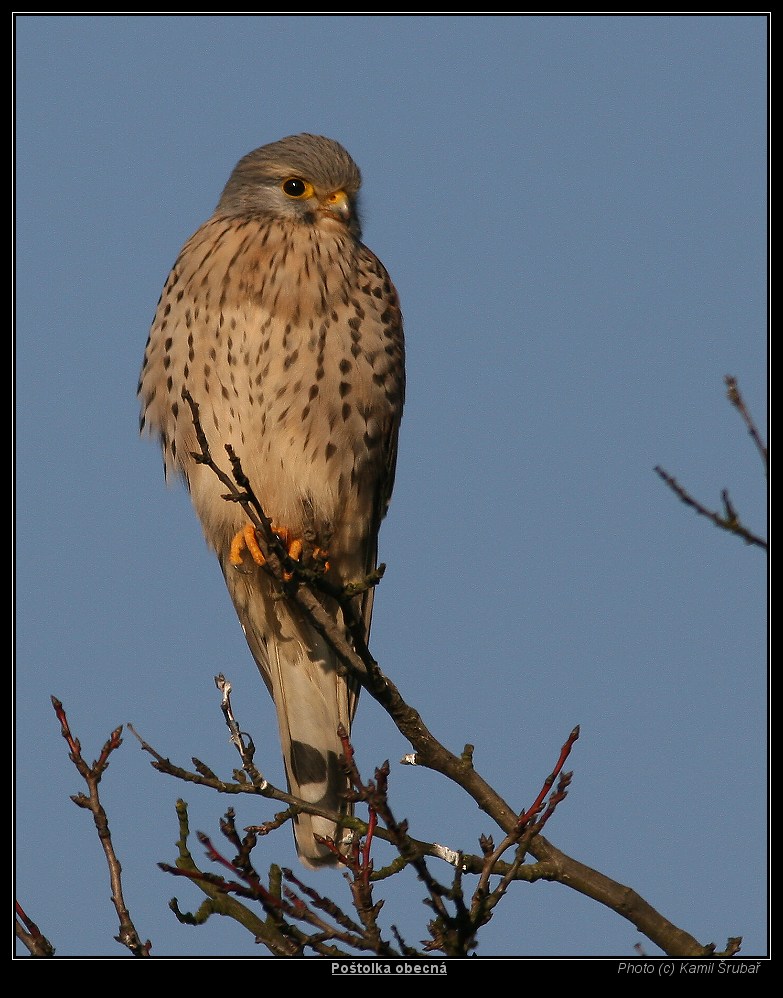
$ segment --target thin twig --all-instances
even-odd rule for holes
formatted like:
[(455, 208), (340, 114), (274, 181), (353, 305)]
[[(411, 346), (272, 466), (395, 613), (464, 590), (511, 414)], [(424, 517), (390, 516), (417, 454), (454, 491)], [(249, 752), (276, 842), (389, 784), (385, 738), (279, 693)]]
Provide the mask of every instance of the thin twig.
[(552, 772), (546, 779), (540, 792), (533, 805), (519, 817), (518, 822), (520, 826), (526, 825), (532, 817), (538, 814), (543, 807), (545, 799), (554, 783), (571, 751), (573, 745), (580, 735), (580, 729), (578, 725), (571, 732), (568, 738), (562, 747), (559, 758)]
[[(495, 904), (514, 878), (534, 837), (539, 834), (553, 813), (558, 803), (565, 798), (572, 774), (562, 774), (556, 794), (553, 794), (544, 810), (546, 798), (553, 786), (580, 733), (580, 729), (577, 725), (570, 733), (568, 738), (561, 748), (559, 757), (553, 770), (544, 781), (542, 788), (533, 804), (519, 816), (516, 828), (511, 831), (496, 849), (487, 852), (481, 876), (474, 897), (479, 900), (488, 894), (489, 877), (497, 871), (497, 864), (504, 852), (513, 846), (517, 846), (516, 858), (506, 871), (496, 892)], [(534, 820), (543, 810), (543, 814), (538, 821)]]
[(61, 727), (61, 732), (69, 747), (69, 756), (88, 787), (89, 797), (81, 793), (70, 797), (75, 803), (91, 812), (107, 862), (112, 892), (112, 902), (119, 918), (119, 934), (114, 938), (132, 952), (134, 956), (145, 957), (150, 956), (151, 944), (149, 940), (142, 942), (136, 930), (123, 897), (121, 870), (121, 865), (114, 849), (107, 815), (100, 801), (98, 786), (104, 772), (108, 766), (110, 754), (122, 744), (121, 726), (114, 730), (103, 747), (98, 760), (90, 767), (82, 757), (80, 743), (72, 734), (63, 705), (52, 695), (51, 700)]
[[(768, 550), (768, 543), (743, 525), (726, 489), (721, 491), (721, 499), (724, 509), (723, 515), (708, 508), (696, 499), (671, 475), (657, 465), (654, 470), (682, 502), (712, 522), (721, 529), (739, 536), (748, 544)], [(741, 415), (762, 459), (766, 474), (768, 474), (768, 452), (740, 393), (736, 378), (729, 375), (724, 378), (728, 399)]]
[(254, 786), (261, 792), (270, 785), (264, 776), (259, 772), (254, 763), (255, 748), (251, 737), (242, 731), (240, 726), (234, 715), (230, 697), (232, 686), (222, 673), (215, 676), (215, 682), (222, 695), (221, 706), (227, 726), (228, 726), (232, 742), (236, 747), (242, 761), (244, 770), (250, 778)]
[(738, 387), (737, 379), (731, 375), (727, 375), (724, 380), (727, 387), (727, 397), (741, 415), (761, 457), (765, 470), (765, 474), (768, 474), (768, 450), (761, 438), (757, 428), (745, 404)]
[(47, 938), (43, 935), (35, 922), (29, 918), (17, 900), (15, 906), (16, 917), (15, 926), (15, 932), (18, 939), (25, 945), (32, 956), (37, 957), (51, 957), (55, 955), (55, 949)]
[[(273, 955), (289, 956), (301, 955), (301, 940), (292, 937), (285, 923), (281, 924), (279, 913), (269, 914), (266, 920), (262, 920), (249, 907), (230, 895), (226, 889), (226, 881), (222, 877), (202, 872), (194, 861), (188, 845), (190, 832), (187, 805), (181, 799), (176, 805), (180, 835), (177, 843), (178, 855), (176, 866), (158, 864), (161, 869), (174, 875), (186, 877), (208, 897), (196, 915), (181, 912), (175, 898), (170, 903), (170, 907), (179, 921), (188, 924), (202, 924), (213, 914), (219, 914), (233, 919), (252, 933), (256, 940), (265, 944)], [(241, 885), (237, 885), (241, 893), (246, 889)], [(275, 893), (270, 882), (270, 892)]]
[(764, 549), (768, 548), (767, 542), (751, 532), (739, 522), (736, 514), (728, 499), (728, 493), (724, 489), (722, 493), (722, 500), (727, 513), (723, 516), (707, 508), (697, 500), (692, 497), (676, 479), (659, 466), (655, 466), (654, 470), (683, 503), (694, 509), (697, 513), (709, 519), (718, 527), (741, 537), (747, 544), (758, 546)]

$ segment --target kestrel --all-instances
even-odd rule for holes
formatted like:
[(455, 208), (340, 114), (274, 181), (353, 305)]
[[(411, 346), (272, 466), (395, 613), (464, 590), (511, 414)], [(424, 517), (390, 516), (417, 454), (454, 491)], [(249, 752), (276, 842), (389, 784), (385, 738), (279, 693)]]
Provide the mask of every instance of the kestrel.
[[(321, 136), (301, 133), (256, 149), (237, 162), (212, 216), (187, 240), (163, 288), (149, 336), (139, 383), (142, 429), (160, 437), (166, 473), (179, 472), (186, 482), (208, 544), (215, 551), (251, 652), (275, 704), (289, 793), (335, 814), (351, 813), (345, 799), (347, 780), (340, 768), (339, 723), (349, 731), (358, 698), (358, 684), (339, 672), (335, 655), (263, 566), (240, 504), (225, 500), (226, 489), (211, 469), (193, 460), (198, 448), (190, 406), (183, 401), (184, 388), (196, 403), (212, 457), (228, 475), (232, 473), (224, 445), (231, 445), (263, 509), (294, 556), (303, 537), (320, 553), (329, 580), (339, 586), (364, 578), (376, 565), (378, 531), (392, 491), (404, 394), (404, 340), (397, 293), (382, 263), (362, 242), (357, 200), (361, 179), (359, 169), (341, 144)], [(335, 821), (302, 813), (295, 820), (294, 832), (300, 860), (312, 868), (337, 862), (336, 853), (313, 836), (344, 843)], [(368, 636), (373, 603), (372, 588), (355, 601)]]

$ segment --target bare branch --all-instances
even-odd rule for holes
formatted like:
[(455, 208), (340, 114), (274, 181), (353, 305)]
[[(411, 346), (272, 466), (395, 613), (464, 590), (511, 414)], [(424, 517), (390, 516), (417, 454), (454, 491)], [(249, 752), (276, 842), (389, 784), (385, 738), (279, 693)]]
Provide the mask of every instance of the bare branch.
[(747, 409), (738, 387), (737, 378), (727, 375), (724, 380), (727, 387), (727, 396), (729, 400), (735, 407), (743, 418), (749, 433), (755, 444), (764, 464), (765, 474), (768, 474), (768, 449), (763, 443), (755, 423)]
[(41, 932), (36, 923), (29, 918), (17, 900), (15, 906), (16, 915), (15, 928), (16, 937), (25, 945), (32, 956), (37, 957), (51, 957), (55, 955), (55, 949), (49, 941)]
[[(230, 917), (250, 931), (256, 940), (266, 945), (273, 954), (285, 956), (297, 955), (302, 951), (298, 940), (289, 938), (281, 928), (278, 915), (262, 920), (248, 907), (229, 895), (224, 879), (202, 872), (194, 861), (188, 846), (189, 829), (187, 805), (180, 799), (176, 806), (179, 824), (180, 836), (177, 843), (179, 855), (175, 867), (159, 863), (161, 869), (174, 875), (187, 877), (209, 898), (196, 915), (184, 914), (179, 910), (176, 899), (172, 899), (169, 906), (180, 921), (192, 924), (202, 924), (212, 913)], [(274, 890), (270, 884), (269, 895), (274, 896)]]
[[(351, 628), (351, 621), (355, 619), (350, 596), (329, 588), (329, 595), (337, 600), (349, 625), (351, 641), (346, 640), (345, 634), (317, 597), (315, 590), (324, 590), (324, 579), (303, 577), (296, 562), (287, 562), (276, 550), (274, 533), (235, 456), (230, 454), (236, 484), (228, 483), (230, 500), (240, 502), (254, 524), (259, 523), (270, 554), (266, 567), (280, 580), (284, 596), (296, 602), (316, 629), (330, 642), (344, 668), (355, 676), (372, 697), (385, 709), (415, 751), (407, 760), (439, 772), (463, 788), (490, 817), (509, 835), (518, 834), (520, 817), (480, 775), (473, 766), (472, 753), (453, 754), (435, 739), (416, 710), (407, 704), (389, 678), (383, 674), (366, 645), (359, 627)], [(536, 857), (535, 876), (557, 881), (616, 911), (631, 922), (670, 956), (702, 956), (714, 951), (714, 946), (703, 946), (692, 936), (671, 923), (629, 888), (563, 854), (541, 835), (526, 827), (523, 845)], [(439, 919), (445, 917), (439, 909), (440, 886), (432, 879), (417, 849), (408, 846), (406, 825), (396, 826), (390, 812), (384, 813), (385, 802), (380, 798), (376, 809), (396, 838), (395, 843), (405, 859), (409, 858), (426, 884)], [(190, 404), (202, 454), (199, 459), (213, 467), (204, 436), (198, 424), (198, 410), (190, 399)], [(520, 868), (518, 860), (510, 866), (515, 877)], [(567, 780), (558, 790), (564, 797)], [(226, 477), (217, 469), (220, 479), (226, 485)]]
[(52, 695), (51, 700), (64, 737), (69, 747), (69, 756), (87, 785), (89, 796), (79, 793), (71, 798), (77, 805), (91, 811), (97, 832), (106, 857), (112, 891), (112, 902), (119, 918), (119, 934), (114, 938), (130, 950), (134, 956), (149, 957), (151, 948), (151, 941), (142, 942), (136, 930), (124, 900), (122, 886), (121, 865), (114, 849), (108, 819), (100, 800), (98, 786), (104, 772), (108, 766), (110, 754), (122, 744), (121, 736), (122, 726), (116, 728), (104, 745), (98, 760), (90, 767), (82, 757), (80, 743), (72, 734), (63, 705)]
[[(658, 465), (653, 469), (682, 502), (712, 522), (721, 529), (740, 537), (748, 544), (768, 550), (768, 543), (764, 539), (753, 533), (741, 523), (739, 516), (730, 499), (727, 488), (721, 491), (721, 499), (724, 509), (723, 515), (708, 508), (696, 499), (671, 475)], [(747, 409), (738, 387), (736, 378), (727, 375), (724, 380), (727, 387), (727, 396), (729, 400), (740, 413), (764, 463), (765, 474), (768, 474), (768, 451), (762, 441), (754, 422)]]
[(767, 549), (768, 545), (766, 541), (751, 532), (740, 523), (736, 513), (728, 499), (728, 492), (723, 489), (722, 496), (725, 512), (723, 516), (718, 513), (707, 508), (693, 497), (670, 475), (659, 466), (655, 466), (654, 470), (677, 496), (684, 503), (695, 510), (699, 514), (709, 519), (718, 527), (741, 537), (746, 543)]

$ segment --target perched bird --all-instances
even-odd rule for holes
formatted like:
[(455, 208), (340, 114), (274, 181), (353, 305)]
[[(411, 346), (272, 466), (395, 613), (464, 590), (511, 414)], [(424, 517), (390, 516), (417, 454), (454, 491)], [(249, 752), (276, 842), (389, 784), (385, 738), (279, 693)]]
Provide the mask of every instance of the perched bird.
[[(149, 335), (139, 383), (142, 430), (159, 436), (167, 474), (178, 471), (186, 482), (207, 541), (216, 554), (251, 652), (275, 704), (289, 792), (335, 814), (351, 813), (344, 797), (348, 782), (340, 767), (339, 723), (349, 731), (358, 698), (358, 684), (339, 672), (334, 653), (265, 569), (240, 504), (225, 500), (226, 489), (210, 468), (193, 460), (198, 448), (191, 410), (182, 397), (185, 388), (195, 402), (212, 457), (228, 475), (232, 474), (225, 446), (230, 443), (259, 502), (293, 557), (313, 550), (335, 586), (362, 579), (376, 567), (378, 530), (392, 491), (404, 394), (404, 340), (397, 293), (383, 265), (362, 242), (357, 200), (361, 179), (359, 169), (341, 144), (322, 136), (301, 133), (256, 149), (237, 162), (212, 216), (186, 242), (164, 286)], [(300, 813), (293, 827), (300, 860), (310, 868), (335, 863), (336, 854), (313, 835), (347, 843), (333, 820)], [(368, 635), (373, 601), (372, 589), (355, 599), (357, 612)]]

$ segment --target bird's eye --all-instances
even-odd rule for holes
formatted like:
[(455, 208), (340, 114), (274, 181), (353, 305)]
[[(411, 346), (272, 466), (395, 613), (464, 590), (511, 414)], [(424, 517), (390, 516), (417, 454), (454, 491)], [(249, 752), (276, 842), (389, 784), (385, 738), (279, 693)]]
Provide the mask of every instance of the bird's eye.
[(292, 199), (301, 200), (312, 196), (314, 192), (312, 185), (298, 177), (290, 177), (283, 182), (281, 186), (284, 193)]

